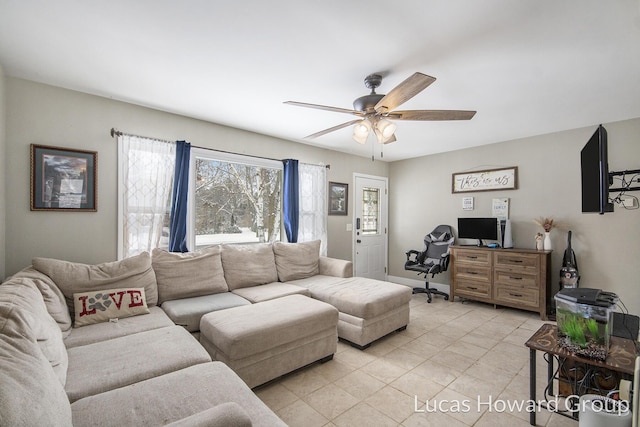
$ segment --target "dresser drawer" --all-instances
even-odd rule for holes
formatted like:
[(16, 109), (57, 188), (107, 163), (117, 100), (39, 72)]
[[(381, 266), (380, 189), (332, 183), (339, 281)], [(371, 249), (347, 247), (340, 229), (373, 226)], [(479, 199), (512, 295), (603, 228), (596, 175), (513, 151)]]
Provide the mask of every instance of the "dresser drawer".
[(499, 284), (510, 286), (514, 286), (528, 288), (538, 289), (538, 285), (537, 276), (534, 274), (530, 274), (522, 273), (518, 271), (498, 270), (496, 269), (494, 272), (494, 283)]
[(491, 270), (489, 266), (475, 265), (466, 264), (462, 263), (463, 264), (455, 264), (454, 270), (455, 280), (466, 280), (476, 282), (481, 282), (490, 283), (491, 279)]
[(489, 283), (481, 283), (465, 281), (456, 281), (455, 288), (455, 296), (463, 297), (467, 297), (472, 299), (477, 298), (483, 299), (487, 299), (491, 298), (490, 285)]
[(520, 269), (523, 271), (529, 271), (536, 272), (539, 266), (539, 257), (537, 254), (525, 253), (511, 253), (504, 251), (506, 252), (498, 252), (494, 254), (494, 268)]
[(491, 258), (491, 252), (487, 251), (483, 251), (462, 249), (455, 249), (453, 256), (456, 263), (473, 264), (490, 266)]
[(524, 306), (533, 308), (537, 308), (539, 305), (539, 293), (538, 289), (498, 284), (494, 288), (495, 292), (494, 296), (494, 300), (497, 304), (504, 303), (508, 305)]

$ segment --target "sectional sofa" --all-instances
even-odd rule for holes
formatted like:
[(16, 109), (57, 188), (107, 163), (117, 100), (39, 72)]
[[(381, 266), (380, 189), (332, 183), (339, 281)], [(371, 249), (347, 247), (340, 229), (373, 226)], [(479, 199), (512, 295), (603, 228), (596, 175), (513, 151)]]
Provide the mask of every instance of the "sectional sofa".
[[(33, 258), (32, 265), (7, 279), (0, 287), (0, 425), (250, 425), (276, 426), (285, 424), (254, 395), (251, 388), (314, 360), (317, 356), (328, 361), (335, 350), (337, 335), (361, 347), (408, 324), (410, 289), (400, 285), (351, 277), (351, 262), (319, 257), (319, 241), (299, 244), (222, 245), (183, 255), (158, 250), (111, 263), (88, 265), (46, 258)], [(243, 336), (245, 340), (261, 336), (260, 328), (287, 326), (284, 333), (269, 332), (282, 344), (260, 354), (266, 345), (241, 347), (255, 352), (243, 360), (242, 378), (216, 356), (215, 341), (238, 346), (236, 337), (224, 336), (245, 329), (236, 323), (244, 316), (257, 334)], [(302, 326), (298, 320), (304, 317), (310, 325), (322, 323), (322, 327)], [(272, 323), (265, 322), (265, 312)]]

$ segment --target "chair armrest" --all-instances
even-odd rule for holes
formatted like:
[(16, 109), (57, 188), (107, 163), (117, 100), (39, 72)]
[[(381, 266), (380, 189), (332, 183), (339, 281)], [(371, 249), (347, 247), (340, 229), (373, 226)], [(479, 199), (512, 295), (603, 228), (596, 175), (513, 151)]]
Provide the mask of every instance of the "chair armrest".
[(319, 261), (319, 274), (323, 275), (339, 277), (346, 278), (353, 276), (353, 263), (350, 261), (334, 258), (320, 256)]
[(446, 271), (448, 268), (450, 258), (450, 254), (448, 252), (446, 253), (441, 255), (442, 260), (441, 261), (442, 268), (441, 271)]
[(405, 253), (406, 255), (406, 260), (409, 261), (411, 260), (412, 255), (416, 257), (420, 254), (420, 252), (416, 250), (410, 250)]

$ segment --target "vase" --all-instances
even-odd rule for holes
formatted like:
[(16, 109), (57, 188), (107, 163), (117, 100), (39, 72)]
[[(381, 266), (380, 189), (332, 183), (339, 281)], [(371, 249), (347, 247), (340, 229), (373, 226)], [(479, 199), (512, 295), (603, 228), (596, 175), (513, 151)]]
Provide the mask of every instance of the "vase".
[(545, 232), (544, 235), (544, 242), (543, 244), (544, 250), (552, 250), (552, 244), (550, 236), (550, 232)]

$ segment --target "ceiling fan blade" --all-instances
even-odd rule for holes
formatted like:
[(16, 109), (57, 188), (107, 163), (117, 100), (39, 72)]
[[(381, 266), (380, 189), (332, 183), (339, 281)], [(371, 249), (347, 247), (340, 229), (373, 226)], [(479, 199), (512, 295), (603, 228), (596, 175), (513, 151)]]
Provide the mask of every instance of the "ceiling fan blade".
[(394, 111), (388, 115), (388, 118), (396, 120), (406, 120), (429, 121), (461, 120), (469, 120), (474, 117), (477, 111), (457, 110), (407, 110), (403, 111)]
[(364, 116), (364, 113), (360, 111), (329, 106), (292, 101), (286, 101), (285, 104), (302, 107), (318, 109), (336, 112), (352, 114), (360, 116)]
[(335, 126), (315, 133), (307, 136), (306, 135), (305, 139), (312, 139), (329, 133), (349, 126), (356, 123), (360, 122), (362, 119), (357, 119), (351, 121), (340, 124)]
[(419, 93), (436, 80), (436, 78), (417, 72), (399, 84), (388, 93), (375, 105), (374, 109), (380, 113), (385, 113), (393, 110)]

